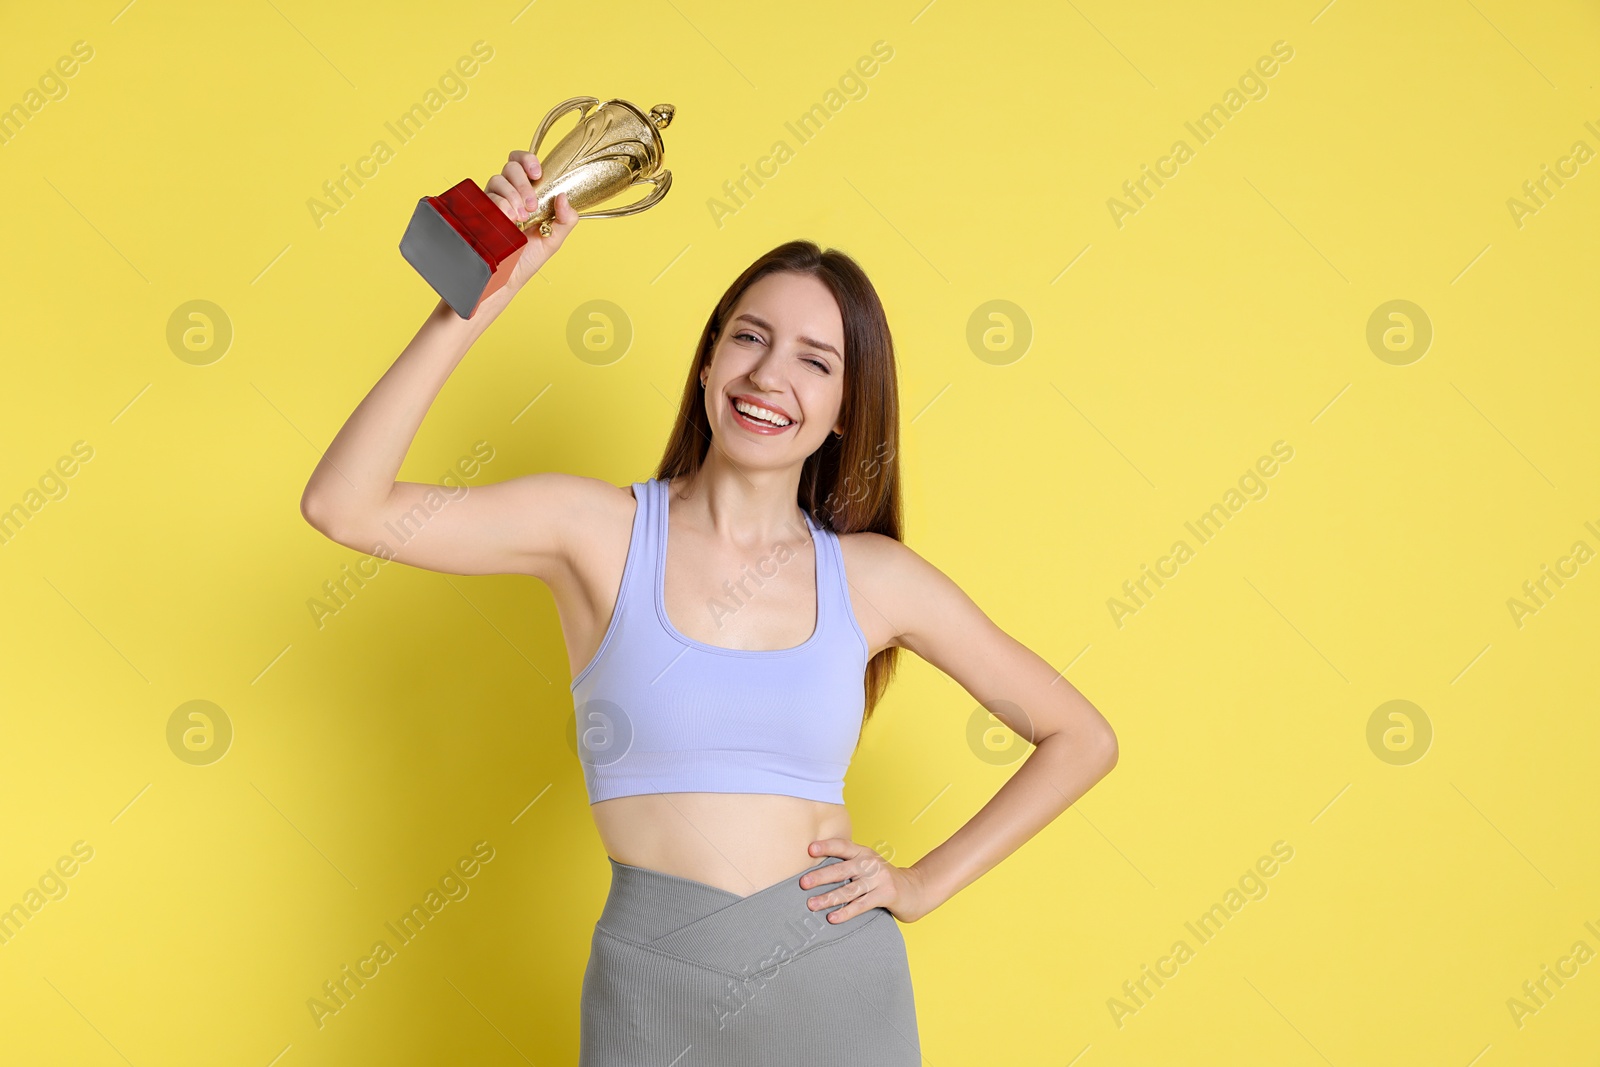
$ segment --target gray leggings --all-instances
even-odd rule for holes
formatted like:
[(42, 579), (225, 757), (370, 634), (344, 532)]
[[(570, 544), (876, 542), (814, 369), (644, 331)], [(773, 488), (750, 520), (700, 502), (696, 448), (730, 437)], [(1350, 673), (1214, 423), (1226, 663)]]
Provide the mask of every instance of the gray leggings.
[[(611, 860), (612, 885), (595, 928), (581, 993), (579, 1067), (814, 1067), (830, 1064), (871, 1064), (875, 1067), (919, 1067), (921, 1056), (908, 959), (898, 921), (885, 907), (874, 908), (836, 925), (825, 919), (834, 908), (812, 912), (805, 900), (844, 884), (843, 880), (803, 889), (797, 874), (746, 897), (700, 882)], [(826, 857), (807, 871), (842, 861)]]

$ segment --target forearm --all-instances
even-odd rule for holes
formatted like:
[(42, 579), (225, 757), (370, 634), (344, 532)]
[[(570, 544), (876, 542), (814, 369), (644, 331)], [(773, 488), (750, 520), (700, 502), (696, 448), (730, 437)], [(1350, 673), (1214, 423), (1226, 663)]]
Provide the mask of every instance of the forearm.
[(919, 875), (929, 912), (972, 883), (1044, 828), (1109, 772), (1116, 762), (1114, 742), (1090, 744), (1063, 732), (1043, 739), (1025, 761), (987, 803), (951, 837), (910, 866)]
[(343, 425), (309, 479), (302, 500), (302, 512), (329, 521), (340, 515), (379, 507), (387, 500), (424, 416), (467, 351), (498, 314), (508, 296), (502, 290), (484, 302), (471, 319), (461, 319), (441, 299), (420, 329)]

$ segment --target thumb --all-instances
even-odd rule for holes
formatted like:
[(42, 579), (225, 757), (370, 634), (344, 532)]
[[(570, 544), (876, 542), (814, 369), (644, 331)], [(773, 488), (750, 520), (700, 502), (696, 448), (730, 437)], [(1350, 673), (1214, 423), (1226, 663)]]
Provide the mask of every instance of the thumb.
[(570, 203), (565, 192), (557, 195), (553, 203), (554, 213), (551, 224), (552, 232), (545, 240), (558, 247), (579, 221), (579, 213)]

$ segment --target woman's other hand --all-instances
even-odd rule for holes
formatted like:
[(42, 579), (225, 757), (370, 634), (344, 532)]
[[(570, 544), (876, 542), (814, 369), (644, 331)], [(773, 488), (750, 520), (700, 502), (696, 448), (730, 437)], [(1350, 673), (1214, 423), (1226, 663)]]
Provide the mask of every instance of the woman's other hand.
[(875, 907), (884, 907), (902, 922), (913, 922), (931, 912), (938, 902), (930, 900), (919, 871), (911, 867), (902, 868), (889, 863), (871, 848), (843, 838), (831, 838), (812, 842), (809, 852), (814, 856), (839, 856), (843, 861), (808, 872), (800, 878), (801, 887), (808, 889), (849, 879), (847, 884), (808, 899), (808, 908), (819, 912), (837, 904), (844, 904), (826, 916), (833, 925), (844, 922)]

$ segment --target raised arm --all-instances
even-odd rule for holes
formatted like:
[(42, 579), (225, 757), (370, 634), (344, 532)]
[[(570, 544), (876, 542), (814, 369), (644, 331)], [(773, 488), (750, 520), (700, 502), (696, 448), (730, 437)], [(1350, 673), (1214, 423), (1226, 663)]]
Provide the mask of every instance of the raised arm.
[[(301, 513), (314, 528), (346, 547), (428, 569), (461, 574), (526, 573), (545, 578), (565, 562), (567, 530), (590, 480), (557, 472), (539, 473), (479, 487), (456, 487), (397, 481), (397, 475), (426, 413), (464, 354), (536, 271), (558, 250), (578, 220), (564, 194), (557, 197), (551, 235), (542, 238), (535, 228), (507, 284), (482, 302), (470, 319), (460, 319), (442, 299), (404, 350), (351, 414), (312, 473), (301, 498)], [(486, 192), (514, 221), (527, 217), (533, 180), (541, 174), (538, 162), (531, 152), (513, 151), (504, 170), (486, 185)]]

